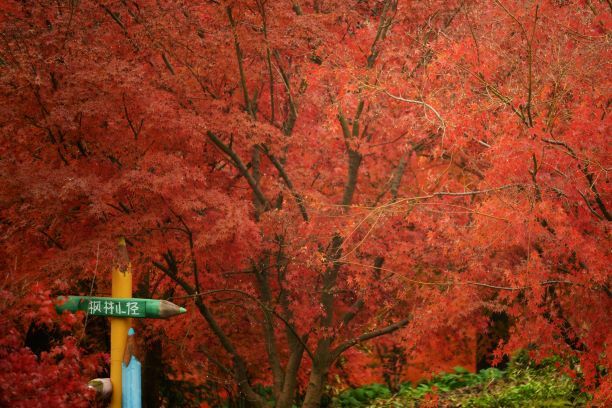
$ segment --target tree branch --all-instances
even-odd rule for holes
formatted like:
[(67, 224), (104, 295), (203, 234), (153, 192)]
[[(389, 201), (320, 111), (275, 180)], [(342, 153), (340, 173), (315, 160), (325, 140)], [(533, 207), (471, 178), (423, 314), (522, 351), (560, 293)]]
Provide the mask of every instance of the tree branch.
[(421, 100), (409, 99), (398, 96), (392, 94), (386, 90), (382, 91), (388, 96), (396, 100), (408, 103), (418, 104), (423, 106), (427, 108), (432, 111), (440, 122), (440, 128), (444, 131), (446, 127), (445, 122), (441, 115), (439, 114), (437, 110), (427, 103)]
[(60, 242), (45, 231), (44, 229), (40, 228), (38, 231), (44, 236), (55, 246), (59, 249), (61, 250), (65, 250), (65, 248)]
[[(343, 114), (341, 109), (339, 109), (338, 118), (340, 122), (348, 152), (348, 173), (341, 203), (344, 212), (348, 211), (352, 201), (357, 182), (359, 168), (362, 160), (362, 155), (350, 145), (350, 141), (353, 137), (353, 134), (349, 128), (347, 121)], [(360, 101), (360, 105), (361, 109), (358, 108), (358, 114), (361, 114), (361, 110), (363, 107), (363, 101)]]
[(232, 7), (227, 5), (226, 11), (230, 24), (232, 31), (234, 42), (235, 50), (237, 58), (239, 71), (241, 88), (242, 88), (244, 101), (245, 105), (245, 109), (253, 119), (255, 117), (255, 113), (254, 108), (252, 105), (252, 101), (249, 97), (245, 74), (243, 64), (243, 53), (240, 44), (236, 28), (236, 23), (233, 17), (232, 12)]
[(350, 306), (349, 311), (346, 312), (342, 318), (341, 328), (343, 326), (347, 326), (358, 313), (360, 311), (361, 311), (365, 303), (362, 299), (358, 299)]
[(281, 391), (284, 380), (284, 375), (281, 366), (277, 343), (275, 333), (271, 311), (272, 309), (272, 294), (268, 279), (268, 262), (266, 259), (266, 263), (260, 267), (253, 263), (252, 268), (255, 274), (257, 284), (260, 295), (262, 305), (266, 306), (263, 310), (264, 316), (264, 320), (262, 324), (264, 337), (268, 359), (273, 375), (274, 395), (279, 395)]
[(429, 196), (421, 197), (423, 198), (427, 198), (443, 196), (469, 196), (494, 192), (504, 190), (515, 187), (522, 187), (522, 184), (510, 184), (488, 189), (480, 190), (476, 190), (461, 192), (438, 192), (434, 193)]
[(295, 189), (293, 184), (289, 178), (282, 164), (275, 156), (271, 154), (269, 150), (266, 146), (262, 146), (264, 152), (269, 159), (275, 167), (284, 181), (287, 187), (290, 191), (299, 208), (301, 214), (304, 221), (309, 222), (309, 217), (305, 205), (303, 198)]
[[(357, 314), (360, 310), (361, 311), (365, 303), (363, 299), (358, 299), (350, 306), (349, 311), (346, 312), (342, 318), (341, 326), (347, 326)], [(375, 258), (373, 266), (376, 272), (376, 278), (379, 278), (381, 268), (384, 262), (384, 257), (379, 256)]]
[[(217, 293), (227, 292), (240, 294), (254, 301), (262, 310), (266, 310), (283, 322), (288, 329), (295, 335), (311, 358), (314, 358), (313, 354), (308, 348), (306, 344), (303, 339), (299, 336), (295, 329), (284, 317), (274, 310), (269, 308), (265, 305), (258, 299), (254, 296), (244, 291), (237, 289), (215, 289), (207, 291), (201, 293), (189, 292), (189, 296), (179, 297), (174, 297), (169, 299), (193, 298), (197, 299), (197, 298)], [(180, 284), (179, 280), (176, 282)]]
[(373, 67), (377, 58), (380, 53), (379, 44), (380, 41), (385, 39), (387, 33), (393, 21), (393, 19), (397, 10), (397, 0), (388, 0), (384, 3), (379, 24), (376, 35), (370, 48), (370, 53), (367, 58), (367, 68), (369, 69)]
[(238, 352), (229, 338), (219, 325), (209, 309), (199, 296), (195, 296), (197, 293), (193, 287), (178, 275), (176, 264), (173, 260), (169, 261), (172, 257), (171, 252), (167, 256), (163, 255), (169, 265), (167, 267), (158, 262), (153, 261), (153, 265), (164, 272), (169, 277), (176, 282), (189, 294), (195, 298), (195, 303), (200, 313), (204, 318), (213, 332), (219, 340), (224, 349), (232, 356), (234, 376), (240, 388), (245, 394), (246, 398), (258, 407), (264, 407), (265, 405), (262, 398), (251, 387), (249, 381), (249, 376), (246, 363), (244, 359)]
[(593, 174), (588, 171), (588, 165), (586, 164), (582, 166), (582, 171), (587, 179), (590, 189), (593, 193), (597, 204), (607, 221), (611, 221), (612, 217), (608, 211), (595, 185)]
[(276, 61), (276, 65), (281, 77), (286, 90), (287, 96), (288, 111), (287, 116), (282, 125), (282, 130), (284, 135), (287, 136), (291, 135), (297, 119), (297, 108), (291, 93), (291, 90), (289, 78), (282, 66), (279, 53), (275, 49), (274, 53), (274, 57)]
[(122, 97), (123, 98), (124, 112), (129, 126), (134, 136), (134, 139), (137, 140), (143, 125), (144, 121), (142, 118), (139, 124), (137, 129), (134, 125), (134, 124), (129, 115), (126, 102), (125, 94), (123, 94)]
[(264, 207), (264, 211), (271, 208), (269, 201), (261, 190), (258, 183), (248, 171), (246, 167), (238, 155), (230, 148), (221, 141), (212, 131), (208, 131), (207, 134), (210, 140), (222, 151), (231, 158), (235, 167), (239, 170), (241, 174), (247, 181), (254, 193), (256, 197)]
[(335, 348), (332, 352), (332, 359), (334, 360), (338, 357), (345, 351), (351, 347), (362, 342), (384, 335), (391, 333), (407, 325), (410, 321), (410, 319), (406, 318), (380, 329), (365, 333), (355, 338), (349, 340), (341, 344)]
[(390, 187), (391, 196), (393, 201), (397, 200), (399, 189), (405, 170), (407, 164), (413, 149), (411, 149), (403, 153), (397, 166), (393, 173), (391, 182)]
[[(558, 140), (547, 138), (542, 138), (543, 142), (550, 144), (564, 147), (565, 149), (571, 157), (583, 163), (579, 167), (587, 180), (589, 188), (593, 194), (598, 207), (607, 221), (611, 221), (612, 217), (604, 203), (595, 184), (593, 173), (590, 173), (588, 169), (588, 161), (579, 158), (571, 147), (565, 142)], [(593, 210), (587, 201), (590, 210), (593, 212)], [(580, 193), (584, 197), (584, 194)]]

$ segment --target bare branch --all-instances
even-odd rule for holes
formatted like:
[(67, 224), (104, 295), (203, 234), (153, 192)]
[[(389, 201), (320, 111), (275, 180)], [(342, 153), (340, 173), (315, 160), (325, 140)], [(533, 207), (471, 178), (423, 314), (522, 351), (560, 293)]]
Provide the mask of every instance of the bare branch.
[(594, 180), (593, 174), (588, 171), (588, 165), (584, 164), (581, 169), (587, 179), (588, 183), (590, 189), (593, 193), (597, 204), (607, 221), (611, 221), (612, 217), (608, 211), (596, 187)]
[(528, 122), (523, 113), (516, 108), (512, 103), (512, 99), (502, 94), (500, 90), (494, 85), (486, 81), (482, 73), (478, 73), (468, 72), (477, 78), (484, 86), (486, 90), (492, 92), (501, 102), (510, 107), (515, 114), (519, 117), (522, 123), (528, 126)]
[(578, 192), (581, 196), (586, 204), (589, 210), (594, 216), (600, 220), (603, 220), (603, 217), (598, 213), (594, 210), (585, 194), (578, 190)]
[(348, 325), (357, 314), (360, 310), (361, 311), (365, 303), (362, 299), (358, 299), (351, 305), (349, 309), (344, 315), (342, 319), (341, 327), (344, 326)]
[[(348, 152), (348, 173), (341, 204), (343, 208), (343, 211), (348, 211), (352, 201), (357, 182), (359, 168), (362, 160), (362, 155), (351, 146), (350, 140), (356, 137), (358, 133), (358, 128), (353, 127), (353, 132), (349, 127), (348, 122), (341, 109), (339, 107), (338, 116), (342, 129), (345, 142)], [(360, 100), (355, 118), (358, 120), (363, 109), (364, 101)]]
[(476, 190), (461, 192), (438, 192), (434, 193), (429, 196), (425, 196), (424, 198), (434, 197), (441, 196), (469, 196), (481, 194), (485, 194), (489, 193), (508, 189), (516, 187), (523, 187), (523, 184), (510, 184), (488, 189), (480, 190)]
[(300, 193), (296, 191), (293, 184), (289, 178), (282, 164), (275, 156), (271, 154), (269, 150), (266, 146), (262, 146), (264, 152), (276, 168), (287, 187), (290, 191), (300, 210), (303, 219), (308, 222), (309, 220), (308, 214), (305, 205), (303, 198)]
[(570, 156), (576, 159), (578, 159), (578, 158), (573, 149), (566, 143), (562, 141), (553, 139), (546, 138), (542, 138), (542, 141), (549, 144), (562, 146), (569, 152)]
[(396, 168), (393, 172), (392, 178), (390, 186), (390, 190), (393, 201), (397, 200), (399, 189), (400, 184), (404, 174), (406, 166), (410, 158), (413, 149), (411, 149), (403, 153), (398, 164)]
[(129, 126), (134, 136), (134, 139), (137, 140), (140, 132), (142, 128), (144, 121), (142, 118), (139, 124), (137, 129), (135, 126), (129, 114), (126, 101), (125, 94), (123, 94), (122, 97), (123, 98), (124, 112)]
[(407, 325), (410, 321), (410, 319), (406, 318), (380, 329), (365, 333), (355, 338), (349, 340), (341, 344), (335, 348), (332, 352), (333, 359), (337, 358), (338, 356), (351, 347), (355, 345), (374, 338), (387, 334), (391, 333)]
[(117, 14), (113, 12), (108, 8), (105, 5), (101, 4), (102, 9), (119, 25), (124, 32), (124, 33), (128, 33), (125, 26), (121, 20), (118, 14)]
[(348, 155), (348, 172), (347, 181), (345, 186), (341, 205), (342, 204), (344, 211), (348, 211), (353, 199), (353, 197), (356, 187), (358, 175), (358, 171), (362, 160), (362, 155), (357, 151), (349, 148)]
[(385, 39), (387, 33), (391, 26), (397, 10), (397, 0), (387, 0), (384, 4), (379, 24), (376, 35), (370, 48), (370, 53), (367, 59), (367, 68), (372, 68), (380, 52), (379, 46), (379, 42)]
[(288, 113), (286, 118), (283, 122), (282, 127), (283, 133), (287, 136), (291, 135), (297, 119), (297, 108), (294, 100), (291, 93), (291, 89), (290, 84), (289, 77), (283, 68), (281, 62), (279, 53), (275, 49), (274, 53), (274, 57), (276, 61), (276, 67), (281, 77), (286, 90), (287, 96)]
[(239, 39), (236, 28), (236, 23), (233, 17), (232, 10), (231, 6), (227, 6), (226, 11), (230, 24), (232, 31), (234, 42), (235, 50), (237, 58), (241, 84), (245, 106), (246, 110), (253, 119), (255, 117), (254, 106), (252, 106), (253, 102), (249, 97), (245, 73), (243, 65), (243, 53), (240, 44)]
[(295, 13), (299, 16), (303, 15), (303, 12), (300, 4), (298, 0), (293, 0), (292, 3), (292, 8)]
[(234, 165), (246, 180), (253, 191), (256, 197), (263, 206), (265, 211), (271, 207), (269, 201), (261, 190), (258, 183), (248, 171), (248, 170), (238, 155), (218, 138), (212, 131), (208, 131), (207, 134), (211, 141), (222, 151), (231, 158)]
[(264, 257), (263, 265), (258, 265), (252, 261), (252, 267), (256, 280), (261, 300), (261, 304), (267, 306), (263, 310), (264, 318), (262, 325), (264, 339), (269, 362), (273, 376), (273, 387), (274, 395), (278, 395), (282, 388), (282, 384), (284, 380), (284, 374), (281, 365), (279, 353), (271, 310), (272, 308), (272, 291), (270, 287), (268, 270), (269, 266), (269, 257)]
[[(588, 165), (589, 164), (588, 160), (580, 159), (572, 148), (565, 142), (558, 140), (546, 138), (542, 138), (543, 142), (550, 144), (564, 147), (568, 154), (573, 158), (583, 163), (579, 167), (587, 180), (589, 188), (593, 194), (598, 207), (607, 221), (612, 221), (612, 215), (608, 211), (595, 184), (593, 173), (589, 172)], [(594, 211), (586, 199), (583, 195), (587, 204), (592, 212)]]
[(440, 122), (440, 128), (445, 132), (446, 125), (444, 120), (442, 117), (434, 107), (423, 101), (414, 99), (409, 99), (398, 96), (392, 94), (386, 90), (383, 90), (385, 94), (393, 99), (404, 102), (408, 103), (417, 104), (421, 105), (432, 111)]
[(41, 228), (37, 231), (40, 233), (44, 236), (56, 247), (61, 250), (65, 250), (65, 248), (58, 240), (53, 237), (43, 229)]
[[(382, 278), (382, 280), (386, 280), (392, 277), (395, 277), (407, 283), (412, 284), (428, 286), (448, 287), (453, 286), (474, 286), (499, 290), (512, 291), (523, 291), (531, 289), (534, 285), (541, 286), (559, 285), (562, 284), (583, 287), (593, 290), (603, 291), (611, 297), (610, 289), (601, 285), (596, 285), (589, 287), (583, 284), (566, 280), (546, 280), (537, 282), (530, 286), (504, 286), (472, 281), (448, 281), (444, 282), (426, 281), (408, 278), (392, 270), (385, 268), (378, 268), (382, 271), (387, 273), (386, 277)], [(345, 264), (369, 268), (373, 267), (370, 265), (348, 261), (344, 261)]]

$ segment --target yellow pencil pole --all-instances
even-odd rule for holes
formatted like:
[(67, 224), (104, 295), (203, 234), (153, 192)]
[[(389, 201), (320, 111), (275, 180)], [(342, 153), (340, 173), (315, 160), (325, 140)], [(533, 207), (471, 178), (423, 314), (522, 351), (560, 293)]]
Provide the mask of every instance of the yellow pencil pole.
[[(110, 373), (112, 388), (111, 408), (121, 408), (122, 402), (122, 362), (127, 340), (128, 332), (131, 323), (131, 319), (125, 318), (111, 318), (111, 342)], [(112, 274), (112, 297), (123, 298), (132, 298), (132, 278), (131, 267), (124, 238), (119, 239), (118, 258), (118, 263), (113, 267)]]

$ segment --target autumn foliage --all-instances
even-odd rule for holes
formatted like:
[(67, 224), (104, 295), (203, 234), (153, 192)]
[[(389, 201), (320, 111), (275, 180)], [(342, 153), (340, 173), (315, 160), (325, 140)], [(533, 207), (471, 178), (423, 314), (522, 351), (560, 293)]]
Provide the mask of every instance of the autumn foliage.
[[(247, 401), (256, 408), (266, 405), (258, 386), (269, 386), (277, 407), (316, 407), (330, 384), (338, 388), (381, 376), (384, 350), (400, 349), (408, 362), (426, 350), (434, 350), (441, 361), (472, 332), (487, 337), (492, 315), (505, 315), (511, 327), (490, 358), (495, 363), (519, 349), (528, 349), (535, 359), (555, 354), (574, 362), (567, 367), (600, 402), (610, 398), (610, 261), (610, 37), (612, 9), (606, 1), (442, 1), (237, 0), (233, 1), (3, 1), (0, 22), (0, 235), (0, 405), (35, 407), (23, 395), (47, 406), (87, 406), (90, 396), (82, 393), (83, 383), (106, 370), (103, 321), (81, 315), (55, 316), (51, 301), (57, 294), (108, 295), (116, 238), (126, 237), (139, 297), (167, 298), (187, 308), (189, 314), (166, 322), (140, 321), (145, 338), (162, 348), (166, 378), (213, 390), (209, 394)], [(33, 350), (28, 331), (43, 330), (49, 334), (44, 350)]]

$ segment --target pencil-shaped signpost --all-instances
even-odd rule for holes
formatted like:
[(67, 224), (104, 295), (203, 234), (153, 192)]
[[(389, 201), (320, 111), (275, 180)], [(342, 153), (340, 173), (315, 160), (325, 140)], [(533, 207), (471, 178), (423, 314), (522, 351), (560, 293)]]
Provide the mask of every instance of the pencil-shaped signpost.
[[(121, 365), (123, 358), (123, 354), (126, 346), (128, 330), (131, 326), (131, 320), (128, 318), (123, 318), (111, 317), (110, 374), (113, 389), (110, 408), (121, 408), (122, 394), (122, 369)], [(118, 262), (114, 266), (112, 272), (112, 298), (132, 298), (132, 280), (131, 265), (128, 255), (125, 241), (122, 237), (119, 241), (118, 256)]]
[(90, 315), (113, 317), (136, 318), (166, 318), (185, 313), (186, 309), (166, 300), (137, 298), (92, 297), (84, 296), (64, 296), (59, 298), (61, 303), (55, 308), (60, 312), (65, 310), (73, 312), (79, 311), (84, 311)]
[[(78, 296), (61, 296), (56, 308), (59, 313), (66, 311), (74, 312), (79, 311), (84, 311), (90, 315), (110, 317), (111, 321), (111, 351), (110, 383), (112, 391), (110, 408), (122, 408), (122, 365), (128, 343), (128, 331), (131, 326), (131, 318), (166, 318), (180, 314), (185, 313), (185, 309), (165, 300), (132, 298), (132, 279), (131, 266), (127, 252), (125, 240), (121, 238), (119, 242), (119, 254), (118, 261), (112, 271), (112, 297)], [(123, 404), (123, 408), (140, 407), (140, 385), (131, 385), (128, 399), (132, 405)], [(109, 391), (108, 379), (97, 379), (90, 382), (92, 387), (102, 393)], [(125, 363), (128, 369), (132, 368), (131, 358)], [(132, 393), (138, 393), (138, 398), (134, 397)], [(133, 356), (133, 346), (130, 352)]]

